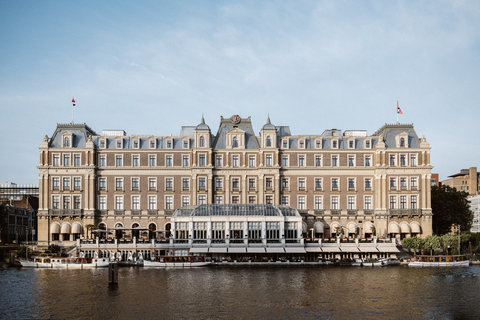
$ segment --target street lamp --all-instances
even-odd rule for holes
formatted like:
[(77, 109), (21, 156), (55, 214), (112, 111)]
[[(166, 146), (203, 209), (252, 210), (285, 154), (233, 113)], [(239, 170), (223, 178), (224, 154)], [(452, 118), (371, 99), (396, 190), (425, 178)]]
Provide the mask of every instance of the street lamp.
[(311, 234), (311, 240), (313, 243), (314, 239), (314, 231), (313, 233), (314, 229), (315, 228), (310, 228)]

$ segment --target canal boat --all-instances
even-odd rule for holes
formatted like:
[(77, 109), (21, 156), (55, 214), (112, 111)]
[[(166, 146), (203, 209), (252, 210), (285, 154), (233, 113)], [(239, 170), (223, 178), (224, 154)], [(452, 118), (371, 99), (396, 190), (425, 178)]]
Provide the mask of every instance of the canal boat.
[(145, 267), (176, 268), (201, 267), (206, 266), (212, 264), (209, 261), (205, 261), (204, 257), (198, 256), (161, 256), (163, 257), (158, 257), (151, 260), (143, 260), (143, 266)]
[(109, 258), (95, 258), (73, 257), (57, 257), (39, 256), (37, 257), (33, 257), (33, 260), (21, 260), (19, 261), (22, 267), (29, 268), (43, 268), (66, 269), (86, 269), (108, 267), (109, 263)]
[(351, 264), (352, 266), (369, 267), (378, 267), (387, 266), (391, 264), (391, 259), (387, 258), (386, 259), (382, 259), (378, 260), (374, 259), (375, 260), (369, 260), (357, 259)]
[(408, 266), (413, 267), (464, 267), (470, 265), (470, 261), (466, 255), (416, 255), (413, 261), (409, 262)]

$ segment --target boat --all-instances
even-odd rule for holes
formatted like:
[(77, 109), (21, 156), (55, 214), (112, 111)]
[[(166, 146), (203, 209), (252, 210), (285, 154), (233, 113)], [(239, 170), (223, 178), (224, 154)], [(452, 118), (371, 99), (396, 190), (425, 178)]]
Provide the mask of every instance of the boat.
[(167, 268), (174, 267), (178, 268), (193, 267), (201, 267), (206, 266), (211, 264), (211, 262), (205, 261), (204, 257), (200, 256), (160, 256), (162, 257), (157, 257), (150, 260), (143, 260), (143, 267), (154, 267)]
[(33, 260), (21, 260), (19, 261), (22, 267), (29, 268), (43, 268), (66, 269), (86, 269), (108, 267), (109, 263), (110, 262), (108, 258), (96, 258), (74, 257), (56, 257), (42, 256), (33, 257)]
[(414, 257), (414, 260), (408, 263), (408, 266), (413, 267), (465, 267), (470, 265), (470, 261), (466, 255), (418, 255)]
[(391, 264), (391, 259), (389, 258), (385, 258), (387, 259), (383, 259), (377, 260), (375, 259), (371, 260), (355, 259), (355, 261), (351, 264), (352, 266), (369, 267), (378, 267), (387, 266)]

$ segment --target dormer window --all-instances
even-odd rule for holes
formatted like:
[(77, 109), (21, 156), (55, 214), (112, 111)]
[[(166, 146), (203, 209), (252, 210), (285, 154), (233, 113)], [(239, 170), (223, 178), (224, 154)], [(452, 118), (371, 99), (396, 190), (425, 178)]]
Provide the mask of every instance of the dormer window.
[(267, 136), (266, 141), (266, 147), (271, 147), (271, 140), (270, 136)]
[(366, 149), (370, 149), (371, 147), (371, 141), (369, 140), (365, 140), (365, 147)]
[(172, 147), (172, 140), (167, 140), (167, 146), (165, 146), (169, 149), (173, 148)]
[(156, 141), (152, 139), (152, 140), (149, 141), (149, 145), (150, 149), (155, 149), (156, 145)]
[(332, 140), (332, 149), (338, 149), (338, 140)]
[(70, 147), (70, 142), (71, 144), (70, 139), (70, 137), (66, 136), (65, 138), (64, 136), (64, 147)]
[(99, 144), (102, 149), (106, 147), (106, 143), (105, 139), (101, 139)]
[(300, 149), (304, 149), (305, 147), (305, 141), (303, 140), (299, 140), (299, 147)]
[(237, 137), (233, 137), (232, 142), (232, 147), (234, 148), (238, 148), (238, 141)]
[(183, 147), (184, 149), (188, 149), (189, 145), (189, 141), (187, 140), (183, 140)]
[(405, 139), (406, 138), (402, 137), (400, 139), (400, 147), (405, 147)]
[(138, 149), (139, 147), (139, 141), (137, 140), (133, 140), (133, 147), (134, 149)]
[(349, 139), (348, 144), (349, 149), (354, 149), (355, 147), (355, 142), (354, 140), (350, 140)]
[(282, 141), (282, 148), (287, 149), (288, 147), (288, 141), (289, 140), (285, 139), (283, 140)]
[(205, 138), (202, 136), (200, 136), (199, 141), (199, 147), (204, 147), (205, 145)]
[(316, 140), (315, 143), (315, 148), (317, 149), (321, 149), (322, 145), (321, 140)]
[(120, 139), (119, 138), (116, 142), (116, 148), (118, 149), (122, 149), (123, 147), (123, 141)]

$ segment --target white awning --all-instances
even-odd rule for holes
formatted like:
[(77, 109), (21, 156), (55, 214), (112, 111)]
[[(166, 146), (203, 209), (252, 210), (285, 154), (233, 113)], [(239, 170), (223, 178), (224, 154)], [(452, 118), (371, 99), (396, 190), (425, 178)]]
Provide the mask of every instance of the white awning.
[(369, 233), (373, 233), (372, 228), (373, 227), (374, 229), (374, 225), (370, 222), (365, 222), (363, 225), (363, 230), (364, 234)]
[(329, 247), (322, 246), (321, 248), (323, 252), (331, 253), (332, 252), (341, 252), (340, 247), (336, 246), (327, 246)]
[(408, 223), (404, 222), (403, 221), (400, 225), (401, 233), (411, 233), (410, 225)]
[(229, 247), (228, 250), (229, 253), (246, 253), (246, 248), (244, 247)]
[(69, 234), (71, 230), (71, 227), (69, 223), (63, 223), (61, 227), (61, 233), (64, 234)]
[(263, 247), (249, 247), (248, 249), (247, 247), (247, 252), (250, 253), (265, 253), (265, 248)]
[(372, 246), (361, 246), (361, 245), (357, 248), (359, 248), (360, 252), (371, 253), (378, 253), (378, 251), (376, 247)]
[(50, 233), (56, 233), (54, 234), (59, 233), (60, 233), (60, 224), (56, 222), (55, 222), (51, 224), (50, 229)]
[(190, 253), (207, 253), (208, 251), (208, 247), (194, 247), (189, 250)]
[(319, 247), (307, 247), (305, 248), (306, 252), (322, 252), (322, 249)]
[(285, 253), (284, 248), (282, 247), (267, 247), (266, 250), (267, 253)]
[(379, 252), (386, 253), (397, 253), (401, 251), (394, 245), (383, 246), (379, 245), (378, 248)]
[(400, 233), (400, 228), (398, 224), (396, 223), (390, 223), (388, 227), (388, 233), (396, 233), (396, 234)]
[(341, 231), (342, 227), (338, 222), (332, 222), (330, 226), (330, 231), (331, 233), (335, 233), (338, 231), (335, 229), (340, 228)]
[(227, 253), (227, 247), (210, 247), (209, 250), (210, 253)]
[(302, 233), (307, 233), (308, 230), (306, 229), (308, 228), (307, 223), (303, 221), (302, 224)]
[(347, 226), (348, 233), (356, 233), (357, 227), (358, 226), (354, 223), (349, 223)]
[(358, 253), (359, 251), (358, 247), (356, 246), (341, 246), (340, 248), (342, 252), (351, 253)]
[(285, 247), (285, 252), (288, 253), (306, 253), (306, 251), (304, 247)]
[(322, 222), (318, 221), (314, 224), (315, 233), (324, 233), (324, 224)]
[(413, 222), (409, 225), (411, 225), (411, 233), (415, 233), (417, 234), (421, 233), (421, 228), (420, 224), (416, 222)]
[(77, 222), (73, 224), (72, 229), (72, 233), (75, 234), (81, 234), (82, 232), (82, 225), (79, 223)]

